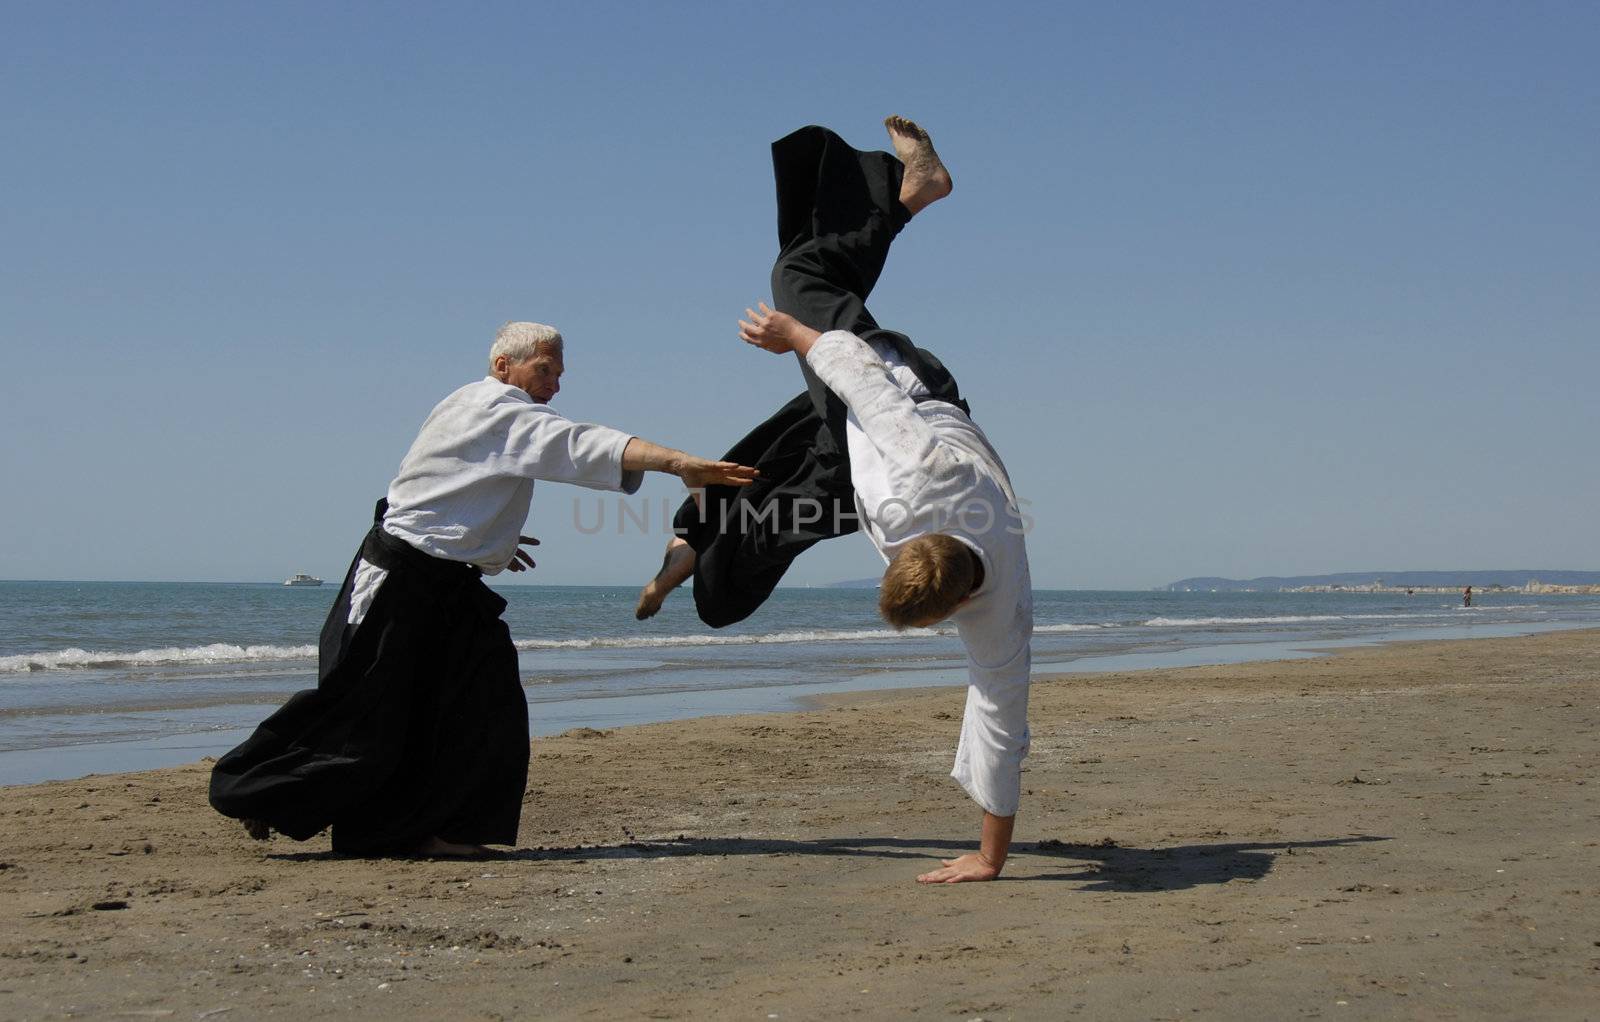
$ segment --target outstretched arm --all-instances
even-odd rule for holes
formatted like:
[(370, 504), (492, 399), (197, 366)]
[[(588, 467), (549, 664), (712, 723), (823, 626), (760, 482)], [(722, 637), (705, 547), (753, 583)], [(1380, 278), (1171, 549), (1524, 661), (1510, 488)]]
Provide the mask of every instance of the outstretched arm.
[(984, 881), (997, 879), (1007, 858), (1016, 816), (1000, 817), (986, 811), (983, 819), (979, 853), (960, 856), (952, 860), (942, 860), (942, 868), (920, 875), (917, 882), (926, 884)]
[(622, 467), (624, 471), (655, 471), (676, 475), (691, 489), (699, 489), (711, 485), (742, 486), (758, 478), (757, 469), (730, 462), (709, 460), (690, 455), (678, 450), (661, 446), (634, 436), (628, 442), (622, 453)]
[(894, 381), (885, 362), (865, 341), (845, 331), (832, 331), (825, 335), (806, 326), (791, 316), (759, 303), (759, 311), (746, 309), (748, 320), (740, 320), (740, 337), (748, 343), (774, 353), (795, 351), (856, 416), (862, 429), (890, 463), (913, 475), (935, 471), (934, 459), (937, 446), (932, 430), (915, 412), (915, 403)]

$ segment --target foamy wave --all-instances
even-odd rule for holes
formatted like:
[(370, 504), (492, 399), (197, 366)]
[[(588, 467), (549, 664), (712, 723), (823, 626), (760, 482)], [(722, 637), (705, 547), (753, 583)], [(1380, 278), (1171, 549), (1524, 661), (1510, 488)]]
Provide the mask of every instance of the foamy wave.
[[(911, 628), (900, 631), (885, 629), (843, 630), (802, 630), (745, 635), (698, 635), (601, 637), (555, 640), (533, 639), (516, 640), (515, 645), (521, 651), (727, 646), (882, 640), (910, 638), (948, 637), (956, 634), (954, 627), (947, 625), (931, 629)], [(1116, 627), (1108, 624), (1055, 624), (1036, 626), (1034, 632), (1074, 632)]]
[(139, 666), (195, 664), (201, 665), (212, 664), (313, 659), (317, 656), (317, 647), (312, 645), (294, 646), (253, 645), (245, 646), (222, 643), (216, 643), (198, 647), (171, 647), (130, 652), (90, 651), (77, 648), (0, 657), (0, 674), (50, 670), (74, 670)]
[(913, 629), (901, 632), (888, 629), (846, 630), (811, 630), (743, 635), (700, 635), (599, 637), (557, 640), (525, 639), (515, 641), (516, 648), (525, 651), (545, 650), (630, 649), (637, 648), (727, 646), (850, 641), (912, 637), (928, 637), (954, 634), (953, 630)]
[(1338, 615), (1306, 615), (1302, 616), (1177, 618), (1157, 617), (1143, 622), (1144, 626), (1157, 627), (1182, 627), (1235, 624), (1255, 624), (1336, 621), (1343, 619)]
[(1145, 621), (1144, 625), (1152, 627), (1182, 627), (1216, 625), (1300, 623), (1329, 622), (1355, 620), (1416, 620), (1444, 616), (1439, 614), (1350, 614), (1346, 615), (1290, 615), (1257, 617), (1153, 618)]

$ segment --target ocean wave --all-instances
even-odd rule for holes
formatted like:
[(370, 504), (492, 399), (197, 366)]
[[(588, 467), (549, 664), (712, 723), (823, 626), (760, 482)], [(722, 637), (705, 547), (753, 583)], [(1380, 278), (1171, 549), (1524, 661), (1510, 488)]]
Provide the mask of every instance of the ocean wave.
[(196, 647), (169, 647), (131, 652), (85, 650), (78, 648), (4, 656), (0, 656), (0, 673), (18, 673), (51, 670), (81, 670), (165, 665), (214, 664), (315, 659), (318, 651), (314, 645), (290, 646), (256, 645), (242, 646), (223, 642)]
[[(280, 662), (316, 659), (318, 652), (316, 645), (279, 646), (215, 643), (191, 647), (167, 647), (126, 652), (75, 648), (0, 656), (0, 675), (58, 670), (83, 670), (157, 666)], [(931, 629), (802, 629), (754, 634), (640, 635), (547, 639), (533, 638), (514, 641), (519, 651), (677, 648), (859, 642), (954, 637), (955, 629), (947, 624)], [(1162, 628), (1299, 624), (1358, 621), (1443, 619), (1465, 611), (1543, 609), (1537, 604), (1445, 609), (1430, 613), (1320, 614), (1262, 616), (1156, 617), (1143, 621), (1142, 626)], [(1123, 623), (1041, 623), (1033, 629), (1038, 634), (1077, 633), (1119, 628)]]
[[(953, 637), (957, 633), (952, 625), (933, 628), (910, 628), (900, 631), (888, 629), (832, 630), (799, 630), (769, 633), (733, 635), (719, 634), (652, 636), (598, 637), (567, 639), (520, 639), (514, 643), (521, 651), (556, 650), (629, 649), (672, 647), (730, 646), (885, 640), (911, 638)], [(1117, 626), (1106, 624), (1053, 624), (1036, 626), (1033, 631), (1059, 633), (1097, 630)]]
[(836, 642), (954, 635), (954, 629), (930, 629), (912, 628), (901, 631), (886, 629), (840, 630), (802, 630), (783, 632), (739, 635), (692, 635), (595, 637), (571, 639), (520, 639), (514, 643), (522, 651), (553, 650), (622, 649), (662, 647), (691, 647)]
[[(132, 652), (86, 650), (78, 648), (0, 656), (0, 674), (56, 670), (84, 670), (166, 665), (200, 665), (316, 659), (319, 651), (315, 645), (285, 646), (216, 643), (197, 647), (170, 647)], [(936, 628), (829, 630), (823, 629), (737, 635), (714, 634), (649, 636), (645, 635), (588, 637), (564, 639), (518, 639), (514, 644), (519, 651), (671, 648), (866, 641), (917, 638), (954, 637), (955, 629), (947, 625)], [(1111, 626), (1092, 624), (1039, 625), (1039, 632), (1068, 632), (1098, 629)]]
[(1227, 617), (1181, 618), (1155, 617), (1142, 623), (1147, 627), (1185, 627), (1218, 625), (1311, 623), (1362, 620), (1415, 620), (1441, 618), (1449, 615), (1426, 613), (1407, 613), (1401, 614), (1292, 615), (1249, 617)]

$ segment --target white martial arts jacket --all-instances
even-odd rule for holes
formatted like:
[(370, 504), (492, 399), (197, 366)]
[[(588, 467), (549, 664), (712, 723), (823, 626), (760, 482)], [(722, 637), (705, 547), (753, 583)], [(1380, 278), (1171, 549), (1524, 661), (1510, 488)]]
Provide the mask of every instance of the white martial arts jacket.
[[(487, 376), (448, 395), (428, 416), (387, 491), (388, 509), (381, 528), (433, 557), (474, 564), (487, 574), (502, 572), (516, 554), (519, 536), (529, 513), (535, 480), (558, 481), (596, 489), (636, 492), (644, 473), (622, 470), (622, 454), (632, 435), (604, 426), (573, 422), (517, 387)], [(349, 622), (359, 624), (387, 572), (362, 560), (353, 587)]]
[(984, 566), (982, 587), (951, 617), (968, 653), (969, 692), (952, 775), (980, 806), (998, 816), (1013, 816), (1019, 804), (1021, 763), (1028, 750), (1027, 703), (1031, 663), (1032, 601), (1022, 516), (1003, 463), (977, 425), (955, 405), (925, 398), (928, 391), (887, 345), (871, 346), (845, 330), (823, 333), (806, 356), (811, 369), (849, 407), (846, 432), (858, 510), (864, 531), (888, 563), (909, 540), (933, 532), (947, 533), (972, 548)]

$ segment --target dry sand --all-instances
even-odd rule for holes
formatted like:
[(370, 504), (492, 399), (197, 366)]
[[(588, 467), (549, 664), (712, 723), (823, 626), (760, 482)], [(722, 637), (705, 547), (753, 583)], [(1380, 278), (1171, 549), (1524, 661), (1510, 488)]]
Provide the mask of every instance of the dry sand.
[(949, 1018), (1600, 1018), (1600, 631), (1358, 649), (1320, 660), (1049, 679), (1036, 683), (1019, 840), (1002, 882), (929, 888), (911, 882), (938, 857), (973, 847), (979, 815), (947, 776), (962, 705), (959, 689), (856, 695), (811, 712), (669, 723), (537, 741), (519, 851), (489, 862), (365, 861), (331, 858), (325, 841), (256, 843), (205, 806), (206, 765), (4, 789), (0, 826), (0, 1015), (7, 1018), (510, 1017)]

